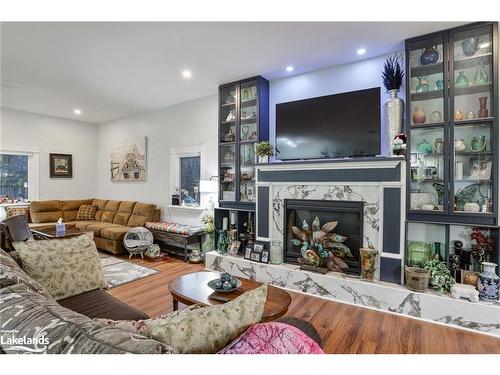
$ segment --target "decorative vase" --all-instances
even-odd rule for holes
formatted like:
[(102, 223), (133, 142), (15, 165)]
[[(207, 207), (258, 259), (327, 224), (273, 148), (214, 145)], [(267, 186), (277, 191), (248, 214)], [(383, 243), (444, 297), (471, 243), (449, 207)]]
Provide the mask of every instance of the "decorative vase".
[(465, 75), (464, 76), (464, 71), (459, 71), (459, 74), (455, 81), (455, 86), (458, 87), (468, 87), (469, 85), (469, 81)]
[(419, 83), (416, 87), (416, 92), (418, 93), (427, 92), (429, 91), (429, 87), (426, 75), (422, 77), (417, 77), (419, 81)]
[(495, 272), (497, 264), (488, 262), (482, 262), (483, 271), (479, 276), (478, 284), (479, 296), (482, 300), (493, 303), (499, 299), (499, 276)]
[(441, 79), (436, 81), (436, 87), (438, 91), (442, 91), (444, 87), (444, 81)]
[(206, 253), (210, 251), (215, 250), (215, 237), (213, 231), (212, 233), (204, 234), (202, 236), (202, 244), (201, 246), (203, 253)]
[(487, 84), (488, 82), (488, 76), (486, 71), (484, 65), (481, 64), (476, 67), (474, 75), (473, 82), (476, 85), (480, 85)]
[(200, 263), (202, 260), (201, 251), (198, 249), (193, 249), (189, 257), (189, 262), (192, 263)]
[(444, 142), (442, 138), (440, 137), (439, 137), (435, 139), (433, 147), (434, 152), (438, 153), (442, 153), (444, 149)]
[(479, 152), (484, 150), (486, 146), (486, 140), (485, 136), (473, 136), (470, 146), (470, 150), (475, 152)]
[(467, 120), (471, 120), (475, 119), (475, 113), (471, 110), (470, 110), (466, 112), (465, 117)]
[(432, 47), (428, 47), (424, 48), (422, 53), (420, 56), (419, 61), (420, 65), (425, 66), (425, 65), (434, 64), (438, 62), (440, 58), (440, 55), (436, 48), (431, 46)]
[(421, 124), (425, 123), (426, 119), (426, 113), (423, 106), (418, 106), (416, 107), (415, 107), (412, 118), (414, 124)]
[(479, 97), (480, 106), (480, 110), (478, 112), (478, 118), (485, 118), (489, 115), (487, 107), (487, 101), (488, 97)]
[(433, 111), (430, 116), (430, 122), (433, 123), (438, 123), (442, 122), (442, 116), (440, 111)]
[(278, 240), (274, 240), (270, 242), (270, 258), (269, 260), (271, 264), (282, 264), (283, 262), (283, 249), (282, 242)]
[(376, 259), (378, 252), (377, 250), (370, 248), (360, 248), (361, 272), (361, 280), (372, 281), (374, 280)]
[(258, 158), (258, 162), (264, 164), (264, 163), (268, 163), (269, 161), (269, 156), (265, 155), (267, 156), (260, 156), (259, 154)]
[(217, 244), (217, 249), (218, 253), (223, 255), (227, 253), (228, 247), (228, 241), (227, 230), (222, 230), (220, 231), (219, 232), (219, 236)]
[(412, 267), (423, 267), (426, 262), (430, 260), (431, 254), (431, 244), (420, 241), (410, 241), (407, 246), (408, 261), (408, 265)]
[(424, 154), (432, 152), (433, 147), (432, 146), (431, 144), (424, 139), (423, 138), (422, 142), (418, 143), (416, 147), (417, 151), (420, 153), (424, 153)]
[(476, 37), (468, 38), (462, 41), (462, 48), (464, 55), (468, 57), (472, 56), (477, 52), (479, 43), (479, 36), (474, 36)]
[(397, 134), (401, 132), (403, 124), (403, 120), (404, 102), (398, 95), (399, 90), (389, 90), (390, 99), (389, 97), (384, 104), (385, 120), (387, 129), (386, 130), (386, 135), (387, 155), (392, 157), (393, 151), (393, 141)]
[(463, 139), (456, 139), (454, 142), (454, 147), (455, 151), (462, 152), (460, 151), (465, 151), (466, 148), (465, 143)]
[(454, 120), (456, 121), (460, 121), (464, 120), (465, 117), (463, 112), (459, 109), (458, 108), (455, 112), (454, 116)]

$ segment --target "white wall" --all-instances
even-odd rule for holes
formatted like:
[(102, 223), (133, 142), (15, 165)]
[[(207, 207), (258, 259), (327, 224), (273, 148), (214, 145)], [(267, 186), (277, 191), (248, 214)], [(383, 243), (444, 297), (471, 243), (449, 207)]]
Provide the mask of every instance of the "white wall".
[[(381, 109), (383, 109), (383, 104), (388, 97), (383, 86), (381, 75), (385, 59), (389, 56), (381, 56), (372, 59), (362, 60), (358, 62), (336, 66), (291, 77), (288, 77), (276, 80), (270, 82), (270, 139), (274, 144), (275, 136), (276, 104), (309, 98), (376, 87), (381, 87)], [(383, 124), (381, 112), (381, 131), (382, 147), (384, 147), (385, 131)], [(405, 89), (403, 84), (400, 90), (400, 97), (404, 98)], [(382, 149), (383, 154), (386, 149)]]
[[(185, 147), (206, 144), (206, 164), (202, 173), (202, 178), (207, 178), (217, 174), (217, 95), (199, 99), (117, 120), (99, 125), (98, 183), (98, 196), (108, 199), (130, 200), (154, 203), (161, 207), (164, 219), (168, 219), (168, 213), (166, 205), (171, 203), (170, 184), (170, 161), (169, 148), (174, 147)], [(113, 145), (138, 135), (148, 137), (147, 150), (147, 181), (142, 183), (121, 183), (111, 182), (109, 166), (110, 153)], [(173, 219), (185, 223), (198, 224), (197, 220), (190, 220), (190, 218), (198, 218), (199, 212), (189, 213), (184, 210), (172, 209)]]
[[(72, 199), (89, 198), (97, 196), (97, 147), (98, 133), (96, 124), (87, 123), (1, 108), (0, 115), (0, 144), (12, 146), (33, 147), (39, 147), (40, 151), (39, 174), (39, 199)], [(65, 153), (73, 155), (73, 179), (51, 179), (49, 173), (49, 153)]]

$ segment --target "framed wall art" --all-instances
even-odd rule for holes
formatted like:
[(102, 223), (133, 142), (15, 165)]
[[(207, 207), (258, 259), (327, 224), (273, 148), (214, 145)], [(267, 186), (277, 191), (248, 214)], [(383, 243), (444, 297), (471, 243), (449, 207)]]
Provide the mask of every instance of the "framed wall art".
[(72, 155), (70, 154), (62, 154), (50, 153), (49, 156), (50, 174), (50, 178), (73, 178)]

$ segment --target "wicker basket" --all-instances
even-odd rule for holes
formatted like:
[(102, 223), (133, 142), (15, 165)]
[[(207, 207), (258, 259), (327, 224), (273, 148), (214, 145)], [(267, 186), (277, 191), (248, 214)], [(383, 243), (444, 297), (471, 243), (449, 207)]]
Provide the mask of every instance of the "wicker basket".
[(413, 291), (419, 292), (423, 292), (427, 291), (429, 283), (430, 271), (421, 268), (411, 267), (405, 267), (405, 280), (406, 278), (405, 286), (409, 289)]

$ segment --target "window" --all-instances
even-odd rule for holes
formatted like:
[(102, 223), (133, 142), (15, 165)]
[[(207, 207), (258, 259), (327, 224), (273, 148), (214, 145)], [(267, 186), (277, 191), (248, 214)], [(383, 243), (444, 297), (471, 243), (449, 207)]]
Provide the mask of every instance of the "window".
[(28, 156), (24, 155), (0, 154), (0, 197), (7, 197), (11, 199), (19, 200), (23, 201), (28, 199)]
[(11, 146), (1, 144), (0, 147), (0, 198), (8, 196), (11, 199), (20, 201), (31, 200), (39, 200), (39, 147), (33, 147)]
[(181, 155), (179, 168), (180, 172), (179, 174), (180, 179), (179, 183), (182, 196), (182, 201), (186, 204), (200, 205), (199, 182), (200, 184), (200, 166), (201, 156), (194, 156), (182, 157)]

